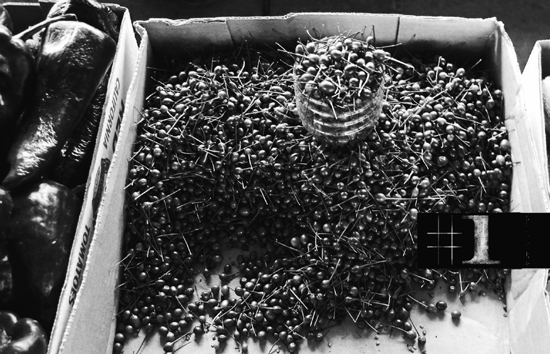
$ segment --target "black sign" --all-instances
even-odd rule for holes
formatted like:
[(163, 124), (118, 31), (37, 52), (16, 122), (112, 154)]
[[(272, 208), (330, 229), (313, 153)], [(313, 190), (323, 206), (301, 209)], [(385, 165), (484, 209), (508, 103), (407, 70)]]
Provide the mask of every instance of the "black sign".
[(502, 214), (467, 215), (463, 214), (418, 214), (418, 268), (426, 268), (550, 268), (549, 246), (550, 234), (547, 229), (550, 224), (550, 213), (508, 213)]

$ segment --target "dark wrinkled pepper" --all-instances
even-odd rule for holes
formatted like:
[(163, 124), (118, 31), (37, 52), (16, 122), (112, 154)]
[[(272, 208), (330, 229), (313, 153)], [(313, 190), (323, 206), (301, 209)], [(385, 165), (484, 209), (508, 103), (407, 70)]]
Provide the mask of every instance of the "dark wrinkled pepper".
[(4, 240), (6, 236), (5, 234), (13, 207), (13, 202), (10, 193), (4, 187), (0, 186), (0, 242)]
[(0, 354), (46, 354), (48, 345), (46, 333), (39, 323), (35, 320), (30, 318), (20, 318), (13, 313), (5, 311), (0, 311)]
[(12, 197), (14, 206), (9, 227), (10, 236), (8, 240), (10, 259), (12, 263), (14, 284), (14, 295), (17, 300), (16, 310), (19, 314), (37, 319), (49, 333), (53, 325), (59, 298), (64, 281), (71, 249), (81, 208), (81, 202), (69, 188), (53, 181), (44, 180), (23, 187), (13, 192)]
[(81, 184), (85, 184), (87, 180), (92, 160), (96, 142), (107, 90), (108, 76), (106, 76), (88, 106), (81, 122), (73, 134), (68, 140), (62, 150), (57, 154), (51, 169), (51, 179), (67, 186), (73, 188)]
[[(94, 152), (109, 80), (110, 73), (108, 71), (88, 106), (81, 122), (62, 149), (56, 156), (48, 177), (71, 188), (86, 183)], [(71, 14), (78, 16), (79, 20), (107, 33), (113, 40), (118, 41), (120, 25), (117, 15), (106, 5), (93, 0), (60, 0), (54, 4), (47, 17)]]
[(13, 23), (10, 15), (8, 11), (2, 6), (4, 5), (0, 4), (0, 26), (4, 26), (5, 27), (12, 33), (13, 33)]
[(54, 3), (48, 14), (47, 18), (68, 14), (73, 14), (77, 16), (80, 21), (88, 24), (104, 32), (112, 38), (113, 40), (118, 41), (120, 23), (116, 14), (106, 5), (93, 0), (61, 0)]
[(109, 36), (85, 23), (73, 21), (59, 21), (48, 26), (38, 55), (36, 69), (36, 82), (33, 95), (26, 102), (27, 108), (22, 116), (20, 129), (7, 155), (10, 170), (2, 183), (9, 188), (14, 188), (44, 175), (57, 153), (63, 146), (80, 122), (88, 105), (112, 62), (116, 49), (116, 44)]
[(13, 300), (13, 276), (11, 264), (9, 258), (7, 247), (4, 243), (0, 243), (0, 305), (2, 308), (9, 307)]
[(7, 250), (6, 239), (8, 236), (7, 229), (9, 225), (9, 222), (13, 208), (13, 202), (10, 193), (0, 186), (0, 306), (6, 306), (11, 302), (12, 298), (13, 282), (12, 269)]
[[(32, 92), (34, 76), (35, 61), (33, 56), (25, 41), (34, 34), (50, 24), (57, 21), (65, 19), (75, 19), (74, 15), (65, 15), (45, 20), (15, 36), (11, 36), (13, 28), (9, 14), (0, 4), (0, 157), (6, 156), (12, 141), (17, 121), (26, 105), (24, 101)], [(0, 180), (4, 177), (8, 170), (7, 162), (2, 158), (0, 161)]]
[[(11, 20), (8, 14), (3, 7), (0, 7), (0, 16), (1, 20), (0, 31), (0, 156), (5, 156), (9, 147), (17, 119), (23, 110), (23, 99), (28, 92), (33, 75), (34, 67), (34, 60), (30, 51), (22, 40), (12, 37), (11, 28)], [(0, 178), (6, 173), (7, 167), (4, 161), (0, 161)]]
[(8, 123), (12, 123), (13, 119), (22, 109), (22, 103), (28, 83), (32, 76), (34, 65), (33, 57), (23, 41), (17, 37), (13, 37), (10, 31), (5, 26), (0, 26), (0, 74), (3, 78), (0, 82), (0, 93), (2, 96), (0, 122), (3, 126)]

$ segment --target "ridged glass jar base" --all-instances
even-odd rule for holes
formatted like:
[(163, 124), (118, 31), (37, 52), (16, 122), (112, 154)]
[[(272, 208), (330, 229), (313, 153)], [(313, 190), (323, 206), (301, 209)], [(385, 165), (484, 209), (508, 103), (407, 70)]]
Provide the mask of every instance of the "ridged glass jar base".
[(374, 91), (370, 98), (361, 100), (357, 99), (352, 103), (344, 107), (335, 106), (326, 100), (318, 99), (309, 96), (300, 89), (298, 83), (295, 83), (295, 92), (297, 109), (301, 120), (304, 127), (313, 135), (334, 144), (342, 145), (363, 140), (373, 130), (377, 123), (382, 109), (383, 93), (383, 84), (379, 86), (378, 90)]

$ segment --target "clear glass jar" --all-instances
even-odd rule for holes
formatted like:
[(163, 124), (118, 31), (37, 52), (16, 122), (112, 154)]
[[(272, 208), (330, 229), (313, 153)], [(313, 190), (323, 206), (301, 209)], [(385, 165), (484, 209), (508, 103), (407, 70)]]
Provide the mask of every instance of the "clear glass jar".
[(317, 99), (310, 96), (301, 90), (297, 81), (294, 86), (298, 113), (304, 127), (313, 135), (334, 144), (341, 145), (364, 140), (369, 133), (373, 130), (377, 123), (382, 110), (383, 92), (383, 83), (379, 85), (377, 90), (373, 92), (372, 97), (359, 100), (357, 99), (344, 107), (339, 106), (329, 103), (327, 99)]

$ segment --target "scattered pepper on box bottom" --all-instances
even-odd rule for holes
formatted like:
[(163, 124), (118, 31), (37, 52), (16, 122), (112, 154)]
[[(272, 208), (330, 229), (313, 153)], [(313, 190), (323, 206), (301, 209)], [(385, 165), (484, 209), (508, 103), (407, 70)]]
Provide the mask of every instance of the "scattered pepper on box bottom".
[[(445, 311), (447, 304), (443, 301), (428, 303), (416, 300), (413, 288), (433, 289), (440, 278), (448, 283), (449, 292), (476, 294), (480, 288), (491, 289), (502, 297), (506, 270), (469, 270), (461, 273), (440, 269), (416, 270), (416, 219), (419, 212), (508, 212), (512, 166), (509, 143), (502, 113), (502, 93), (488, 78), (488, 73), (465, 69), (441, 57), (418, 59), (406, 57), (390, 65), (382, 114), (374, 131), (360, 144), (332, 147), (308, 134), (296, 114), (292, 74), (293, 58), (283, 52), (263, 52), (244, 46), (231, 55), (188, 62), (167, 75), (165, 70), (154, 72), (155, 86), (146, 101), (128, 171), (125, 236), (127, 247), (121, 265), (123, 273), (114, 353), (122, 352), (125, 341), (140, 331), (160, 331), (165, 352), (171, 353), (189, 333), (200, 335), (208, 331), (216, 333), (216, 350), (229, 338), (237, 339), (244, 353), (248, 347), (240, 340), (249, 337), (280, 342), (294, 353), (303, 339), (321, 341), (331, 326), (349, 317), (361, 328), (377, 330), (383, 323), (422, 345), (426, 338), (412, 326), (409, 316), (414, 303), (430, 312)], [(194, 289), (193, 279), (200, 271), (208, 279), (221, 266), (220, 283), (199, 294)], [(223, 250), (234, 246), (246, 250), (257, 245), (263, 252), (252, 251), (238, 257), (237, 265), (223, 264)], [(354, 46), (342, 45), (343, 56), (333, 57), (335, 67), (343, 66)], [(318, 68), (316, 62), (300, 63), (312, 75)], [(239, 276), (239, 286), (229, 288), (228, 281)]]

